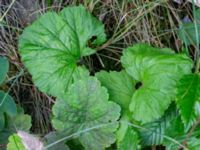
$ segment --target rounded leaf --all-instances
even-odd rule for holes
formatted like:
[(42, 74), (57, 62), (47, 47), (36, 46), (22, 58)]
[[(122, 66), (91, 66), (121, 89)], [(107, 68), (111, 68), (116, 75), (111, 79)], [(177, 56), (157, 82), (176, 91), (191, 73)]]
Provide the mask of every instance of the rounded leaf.
[(93, 77), (89, 77), (78, 81), (71, 85), (65, 97), (65, 99), (61, 100), (58, 99), (53, 107), (53, 125), (57, 131), (61, 132), (65, 132), (69, 135), (76, 133), (79, 135), (78, 138), (82, 145), (88, 150), (101, 150), (105, 148), (110, 146), (110, 144), (114, 143), (115, 139), (115, 135), (113, 132), (117, 130), (118, 125), (117, 121), (120, 115), (120, 107), (115, 103), (111, 101), (108, 101), (108, 95), (107, 90), (103, 87), (101, 87), (100, 83), (97, 79)]
[(5, 93), (2, 91), (0, 91), (0, 113), (6, 113), (8, 116), (13, 117), (17, 114), (17, 110), (16, 105), (12, 97), (6, 93)]
[[(38, 87), (41, 91), (56, 97), (62, 98), (71, 83), (73, 83), (73, 79), (74, 75), (78, 74), (82, 74), (82, 71), (86, 69), (77, 65), (81, 61), (81, 57), (92, 54), (96, 51), (89, 47), (89, 40), (93, 37), (97, 38), (91, 44), (95, 45), (102, 44), (105, 40), (104, 28), (103, 24), (94, 17), (82, 6), (75, 6), (73, 7), (68, 7), (64, 9), (58, 14), (54, 12), (49, 12), (43, 15), (30, 26), (25, 29), (23, 33), (20, 37), (19, 44), (19, 51), (21, 55), (23, 61), (28, 70), (32, 74), (33, 80)], [(85, 73), (82, 75), (85, 77)]]
[(130, 47), (124, 50), (121, 60), (123, 66), (127, 72), (131, 76), (140, 83), (141, 86), (134, 92), (129, 108), (132, 113), (133, 118), (144, 123), (152, 121), (162, 116), (169, 105), (173, 99), (175, 99), (176, 88), (176, 84), (179, 79), (185, 74), (187, 74), (191, 72), (192, 65), (192, 61), (184, 54), (175, 54), (169, 49), (161, 49), (152, 47), (146, 44), (137, 44), (132, 47)]

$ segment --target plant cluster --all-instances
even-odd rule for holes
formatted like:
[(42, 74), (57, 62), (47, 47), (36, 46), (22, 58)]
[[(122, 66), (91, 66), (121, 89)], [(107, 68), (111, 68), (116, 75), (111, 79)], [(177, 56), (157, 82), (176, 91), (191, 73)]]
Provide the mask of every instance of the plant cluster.
[[(131, 150), (138, 150), (150, 146), (163, 145), (168, 150), (177, 150), (181, 148), (193, 150), (198, 150), (200, 146), (200, 142), (198, 138), (200, 133), (198, 126), (200, 114), (200, 86), (199, 61), (193, 62), (189, 55), (185, 53), (176, 53), (172, 50), (168, 48), (154, 48), (147, 44), (136, 44), (123, 50), (121, 61), (123, 68), (121, 71), (101, 71), (92, 76), (82, 61), (86, 57), (96, 53), (96, 48), (101, 45), (106, 41), (106, 36), (104, 32), (104, 25), (93, 16), (81, 5), (64, 8), (60, 13), (48, 12), (43, 15), (31, 25), (24, 30), (19, 40), (19, 51), (22, 60), (28, 70), (31, 74), (35, 85), (43, 92), (57, 98), (52, 109), (52, 124), (55, 130), (44, 138), (44, 145), (36, 138), (28, 134), (21, 131), (13, 135), (9, 139), (8, 149), (19, 147), (25, 149), (28, 142), (40, 143), (40, 149), (75, 149), (98, 150), (108, 149)], [(14, 112), (9, 112), (9, 109), (4, 109), (6, 114), (12, 116)], [(4, 126), (4, 121), (2, 120), (1, 126)], [(191, 72), (194, 67), (196, 72)]]
[[(18, 132), (16, 131), (18, 130), (29, 131), (29, 130), (31, 126), (31, 117), (28, 115), (24, 114), (24, 110), (18, 105), (16, 105), (13, 99), (9, 94), (8, 96), (8, 92), (5, 93), (4, 91), (0, 90), (0, 144), (3, 146), (7, 144), (8, 142), (8, 137), (14, 133)], [(6, 77), (9, 67), (9, 65), (8, 60), (4, 57), (0, 57), (0, 64), (1, 68), (0, 73), (0, 84), (1, 84), (3, 84)], [(2, 85), (2, 89), (3, 87), (3, 85)]]

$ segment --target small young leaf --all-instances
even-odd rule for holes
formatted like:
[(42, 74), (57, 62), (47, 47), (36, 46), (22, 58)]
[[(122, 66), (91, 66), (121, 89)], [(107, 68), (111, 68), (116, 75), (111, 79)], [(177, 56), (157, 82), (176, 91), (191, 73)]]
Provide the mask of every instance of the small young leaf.
[(14, 134), (9, 137), (9, 142), (7, 146), (7, 150), (27, 150), (24, 146), (22, 142), (22, 139), (18, 136), (20, 135)]
[(129, 107), (132, 114), (133, 118), (144, 123), (152, 121), (162, 116), (164, 112), (168, 107), (171, 102), (175, 97), (175, 90), (177, 81), (185, 74), (187, 74), (191, 72), (192, 65), (192, 61), (184, 54), (174, 54), (172, 50), (168, 49), (164, 49), (154, 48), (146, 44), (137, 44), (132, 47), (128, 48), (124, 50), (123, 55), (121, 59), (122, 64), (129, 75), (130, 75), (140, 83), (139, 87), (134, 93)]
[(67, 93), (66, 94), (65, 99), (58, 99), (53, 107), (53, 114), (54, 116), (52, 121), (53, 125), (57, 131), (62, 132), (66, 132), (66, 136), (76, 133), (80, 142), (85, 148), (87, 150), (101, 150), (115, 142), (115, 136), (113, 132), (117, 129), (118, 125), (117, 121), (120, 115), (120, 107), (115, 103), (111, 101), (108, 101), (108, 95), (107, 90), (103, 87), (101, 87), (100, 83), (95, 77), (89, 77), (78, 81), (71, 85)]
[(0, 84), (2, 84), (5, 79), (6, 75), (8, 71), (9, 65), (8, 60), (5, 58), (0, 56)]
[(14, 131), (15, 132), (17, 130), (27, 131), (27, 133), (30, 129), (32, 125), (31, 122), (31, 116), (30, 116), (26, 114), (24, 114), (24, 110), (19, 106), (17, 106), (17, 114), (13, 117), (7, 117), (7, 125), (6, 129), (7, 127), (10, 131)]
[(3, 130), (1, 131), (0, 132), (0, 144), (5, 145), (7, 144), (8, 140), (8, 138), (11, 134), (16, 133), (16, 130), (21, 130), (29, 132), (28, 131), (30, 130), (31, 126), (31, 117), (29, 115), (25, 114), (24, 113), (23, 109), (21, 107), (17, 107), (18, 109), (17, 108), (17, 113), (14, 117), (10, 117), (6, 115), (6, 125), (5, 125)]
[(196, 120), (198, 115), (196, 111), (197, 105), (199, 105), (200, 101), (200, 76), (197, 74), (188, 74), (190, 75), (186, 75), (181, 78), (177, 86), (176, 102), (180, 111), (181, 117), (183, 121), (183, 122), (187, 128), (191, 127)]
[(82, 57), (95, 53), (95, 50), (89, 47), (88, 42), (93, 36), (97, 37), (95, 41), (91, 44), (97, 45), (102, 44), (106, 40), (104, 30), (104, 25), (94, 17), (81, 5), (81, 6), (68, 7), (64, 9), (58, 14), (54, 12), (49, 12), (43, 15), (30, 26), (26, 28), (20, 38), (19, 43), (19, 51), (21, 55), (23, 61), (28, 70), (32, 74), (33, 80), (42, 92), (45, 92), (53, 96), (58, 97), (62, 99), (70, 84), (73, 83), (73, 77), (77, 74), (82, 75), (81, 71), (85, 70), (87, 72), (85, 68), (78, 66), (78, 64)]
[(12, 122), (13, 123), (9, 124), (10, 128), (12, 128), (11, 126), (15, 125), (13, 126), (18, 130), (29, 131), (29, 130), (31, 127), (32, 126), (31, 121), (31, 117), (29, 115), (25, 114), (17, 114), (13, 119), (12, 117)]
[(132, 77), (131, 77), (123, 70), (124, 71), (117, 72), (113, 71), (109, 72), (102, 71), (98, 73), (95, 75), (104, 87), (105, 86), (108, 90), (109, 96), (109, 100), (113, 101), (120, 105), (122, 109), (122, 111), (129, 112), (129, 106), (131, 99), (132, 96), (135, 90), (135, 82)]

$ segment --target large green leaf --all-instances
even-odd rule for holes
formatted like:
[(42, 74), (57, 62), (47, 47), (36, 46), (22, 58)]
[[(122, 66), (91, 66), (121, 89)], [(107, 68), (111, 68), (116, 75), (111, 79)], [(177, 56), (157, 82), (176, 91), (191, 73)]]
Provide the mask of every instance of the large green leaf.
[(132, 47), (125, 49), (122, 56), (121, 61), (128, 74), (130, 75), (139, 82), (141, 86), (134, 92), (131, 102), (130, 107), (129, 107), (132, 113), (133, 118), (144, 123), (152, 121), (162, 116), (164, 112), (168, 107), (171, 102), (175, 97), (175, 89), (177, 81), (185, 74), (187, 74), (191, 72), (192, 65), (192, 61), (184, 54), (175, 54), (172, 50), (168, 49), (164, 49), (154, 48), (146, 44), (137, 44)]
[(192, 126), (194, 122), (195, 122), (199, 115), (199, 112), (197, 111), (200, 104), (200, 76), (197, 74), (189, 74), (191, 75), (186, 75), (182, 77), (177, 86), (177, 90), (176, 101), (179, 108), (182, 119), (187, 128)]
[(132, 77), (130, 77), (124, 70), (119, 72), (113, 71), (109, 72), (103, 71), (100, 72), (95, 75), (104, 87), (105, 86), (108, 90), (109, 96), (109, 100), (113, 101), (117, 103), (121, 106), (122, 110), (126, 112), (129, 111), (129, 106), (131, 99), (132, 96), (135, 90), (135, 82)]
[(9, 66), (8, 61), (5, 57), (0, 57), (0, 84), (2, 84), (5, 78), (8, 71)]
[[(81, 62), (82, 56), (86, 56), (95, 53), (95, 50), (89, 47), (90, 45), (94, 46), (103, 43), (105, 40), (104, 28), (103, 24), (94, 17), (82, 6), (76, 6), (72, 7), (68, 7), (64, 9), (58, 14), (54, 12), (49, 12), (43, 15), (30, 26), (25, 29), (23, 33), (20, 37), (19, 44), (19, 51), (21, 55), (23, 61), (25, 65), (28, 69), (31, 74), (36, 85), (42, 91), (54, 96), (63, 98), (62, 97), (67, 90), (69, 85), (73, 82), (73, 77), (78, 74), (83, 76), (88, 74), (85, 68), (77, 65)], [(96, 36), (96, 40), (89, 42), (88, 41)]]
[(53, 114), (54, 116), (52, 122), (55, 129), (60, 132), (66, 132), (67, 135), (70, 135), (74, 133), (77, 133), (80, 143), (88, 150), (101, 150), (105, 148), (110, 146), (110, 144), (114, 143), (115, 139), (115, 135), (113, 132), (117, 130), (118, 125), (117, 121), (120, 115), (120, 107), (115, 103), (111, 101), (108, 101), (108, 94), (106, 88), (101, 87), (100, 83), (97, 79), (93, 77), (89, 77), (82, 80), (77, 81), (71, 85), (67, 93), (66, 94), (65, 99), (58, 99), (53, 107)]

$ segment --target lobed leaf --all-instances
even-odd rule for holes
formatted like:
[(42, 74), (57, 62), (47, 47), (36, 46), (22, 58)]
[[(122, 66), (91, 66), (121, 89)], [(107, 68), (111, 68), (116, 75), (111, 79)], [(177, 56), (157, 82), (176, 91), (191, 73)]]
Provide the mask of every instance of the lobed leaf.
[[(25, 65), (31, 74), (36, 85), (41, 91), (51, 95), (62, 99), (70, 84), (72, 84), (74, 80), (74, 76), (78, 75), (82, 77), (88, 76), (88, 72), (85, 68), (77, 65), (81, 62), (83, 56), (86, 56), (95, 53), (95, 50), (89, 47), (92, 43), (92, 46), (102, 44), (106, 40), (104, 30), (104, 25), (94, 17), (81, 5), (79, 6), (68, 7), (64, 9), (58, 14), (54, 12), (49, 12), (43, 15), (31, 25), (25, 29), (19, 40), (19, 51), (21, 55), (23, 61)], [(97, 38), (89, 44), (88, 42), (93, 37)]]
[(132, 47), (125, 49), (121, 58), (121, 61), (123, 66), (129, 75), (130, 75), (142, 85), (134, 92), (129, 108), (132, 113), (132, 117), (137, 120), (143, 122), (141, 123), (146, 123), (154, 120), (161, 117), (172, 101), (175, 97), (175, 92), (177, 82), (182, 76), (191, 72), (192, 65), (192, 61), (184, 54), (174, 54), (174, 52), (169, 49), (161, 49), (152, 47), (146, 44), (137, 44)]
[(88, 150), (101, 150), (105, 148), (110, 146), (111, 144), (115, 142), (115, 135), (113, 132), (117, 130), (118, 125), (117, 121), (120, 115), (120, 107), (115, 103), (111, 101), (108, 101), (108, 95), (107, 90), (103, 87), (101, 87), (100, 83), (95, 77), (90, 77), (77, 81), (71, 85), (64, 99), (58, 99), (53, 107), (53, 114), (54, 116), (52, 122), (55, 129), (59, 132), (65, 132), (68, 136), (75, 133), (81, 144)]

